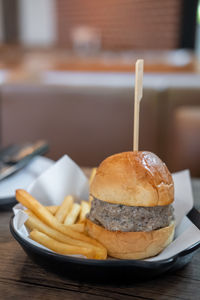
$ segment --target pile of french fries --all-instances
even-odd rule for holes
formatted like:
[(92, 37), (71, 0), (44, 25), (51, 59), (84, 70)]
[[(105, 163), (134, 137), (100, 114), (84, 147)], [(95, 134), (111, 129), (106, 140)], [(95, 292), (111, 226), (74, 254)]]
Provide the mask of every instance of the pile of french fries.
[[(90, 259), (107, 259), (107, 249), (98, 242), (87, 235), (85, 231), (85, 218), (90, 209), (90, 202), (82, 201), (81, 204), (75, 203), (74, 197), (70, 195), (66, 196), (60, 206), (44, 206), (33, 197), (26, 191), (19, 188), (16, 192), (16, 197), (17, 201), (27, 208), (25, 211), (28, 216), (28, 220), (24, 223), (31, 233), (29, 235), (31, 239), (60, 254), (69, 255), (82, 255)], [(96, 170), (94, 168), (89, 181), (91, 183)]]

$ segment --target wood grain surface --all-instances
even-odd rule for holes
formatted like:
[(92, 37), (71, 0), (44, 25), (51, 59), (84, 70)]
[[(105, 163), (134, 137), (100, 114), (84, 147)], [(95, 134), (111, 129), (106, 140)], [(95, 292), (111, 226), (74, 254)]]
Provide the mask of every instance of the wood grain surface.
[[(9, 230), (9, 222), (12, 211), (0, 211), (0, 299), (46, 299), (160, 299), (183, 299), (187, 300), (192, 299), (200, 299), (200, 251), (194, 256), (191, 262), (185, 268), (170, 275), (165, 275), (159, 278), (154, 279), (142, 282), (134, 282), (128, 285), (92, 284), (71, 280), (47, 271), (30, 260), (18, 244), (12, 237)], [(193, 183), (193, 188), (196, 208), (200, 209), (200, 180), (194, 178)]]

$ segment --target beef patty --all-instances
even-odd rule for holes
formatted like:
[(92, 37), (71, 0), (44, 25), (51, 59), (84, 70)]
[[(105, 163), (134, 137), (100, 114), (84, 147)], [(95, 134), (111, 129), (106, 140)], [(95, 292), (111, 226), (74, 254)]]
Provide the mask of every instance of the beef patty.
[(113, 231), (135, 232), (142, 231), (150, 231), (165, 227), (169, 225), (174, 218), (173, 213), (174, 209), (173, 209), (172, 205), (161, 206), (149, 207), (141, 207), (121, 205), (109, 203), (97, 199), (93, 199), (90, 212), (87, 217), (94, 223), (100, 225), (108, 230)]

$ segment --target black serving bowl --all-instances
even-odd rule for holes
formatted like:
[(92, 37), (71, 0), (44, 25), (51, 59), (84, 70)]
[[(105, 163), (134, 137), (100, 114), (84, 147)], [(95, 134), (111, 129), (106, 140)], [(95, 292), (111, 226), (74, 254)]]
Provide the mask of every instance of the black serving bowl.
[(141, 260), (121, 260), (117, 259), (101, 260), (86, 259), (62, 255), (52, 252), (34, 245), (20, 236), (15, 229), (13, 223), (13, 215), (10, 221), (10, 230), (13, 236), (21, 246), (28, 256), (38, 264), (49, 270), (71, 278), (85, 281), (106, 282), (127, 282), (128, 278), (132, 282), (138, 280), (143, 280), (152, 278), (162, 274), (180, 269), (190, 262), (191, 258), (200, 246), (200, 242), (193, 245), (185, 250), (170, 258), (157, 262), (152, 262)]

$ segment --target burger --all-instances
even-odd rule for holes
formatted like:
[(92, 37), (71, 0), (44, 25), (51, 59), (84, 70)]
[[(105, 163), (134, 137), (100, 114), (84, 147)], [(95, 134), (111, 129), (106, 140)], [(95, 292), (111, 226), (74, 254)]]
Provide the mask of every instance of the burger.
[(86, 228), (88, 235), (102, 243), (107, 249), (109, 256), (122, 259), (143, 259), (154, 256), (161, 252), (173, 240), (174, 232), (174, 219), (172, 203), (174, 199), (174, 186), (172, 177), (168, 169), (158, 156), (150, 152), (142, 151), (136, 151), (132, 152), (124, 152), (110, 156), (103, 161), (98, 168), (90, 187), (90, 194), (93, 198), (90, 211), (86, 220)]

